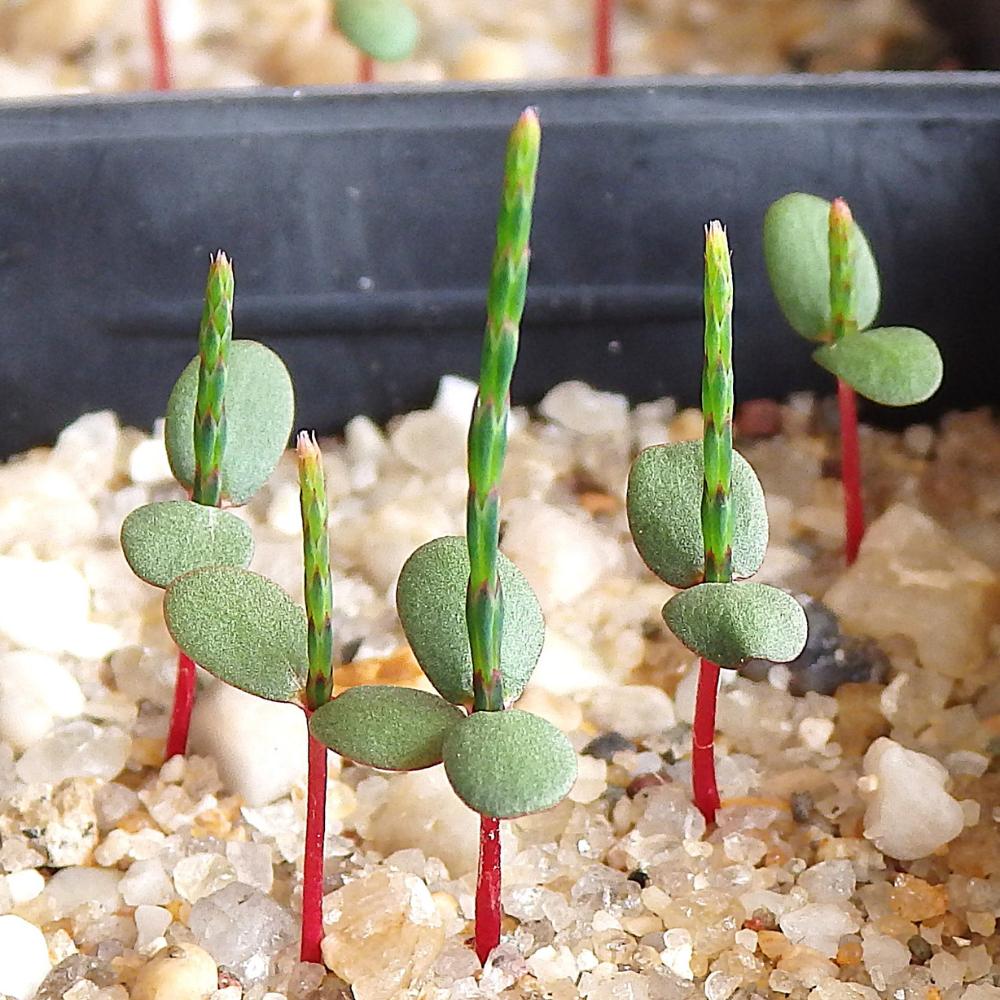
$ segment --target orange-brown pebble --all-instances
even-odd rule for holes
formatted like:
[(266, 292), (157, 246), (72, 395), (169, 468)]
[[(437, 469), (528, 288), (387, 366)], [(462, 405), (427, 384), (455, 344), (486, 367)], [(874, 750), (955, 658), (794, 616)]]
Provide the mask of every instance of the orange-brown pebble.
[(945, 914), (948, 909), (948, 895), (945, 885), (933, 885), (915, 876), (903, 873), (897, 876), (890, 894), (890, 904), (897, 915), (909, 921), (920, 922)]
[(763, 954), (770, 959), (776, 960), (786, 953), (790, 947), (790, 943), (782, 932), (776, 931), (761, 930), (758, 934), (758, 947)]
[(578, 496), (578, 500), (581, 507), (592, 516), (613, 515), (621, 508), (621, 502), (619, 498), (600, 491), (587, 490)]
[(842, 967), (858, 965), (862, 962), (863, 956), (862, 945), (860, 941), (852, 940), (847, 940), (842, 942), (838, 950), (835, 960), (837, 965)]

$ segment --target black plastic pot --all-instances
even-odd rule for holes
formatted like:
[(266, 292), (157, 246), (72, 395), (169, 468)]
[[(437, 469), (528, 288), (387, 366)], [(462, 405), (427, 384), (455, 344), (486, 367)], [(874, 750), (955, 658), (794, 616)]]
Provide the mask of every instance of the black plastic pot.
[(792, 189), (847, 197), (872, 240), (883, 268), (882, 322), (921, 325), (937, 337), (946, 359), (946, 382), (933, 404), (904, 413), (911, 420), (995, 400), (996, 373), (982, 359), (996, 347), (995, 294), (1000, 191), (1000, 75), (915, 75), (834, 78), (699, 79), (524, 88), (280, 92), (78, 100), (0, 106), (0, 451), (8, 453), (52, 439), (67, 422), (91, 408), (113, 408), (128, 422), (147, 426), (162, 410), (171, 382), (193, 351), (209, 252), (222, 246), (234, 257), (237, 271), (237, 335), (265, 339), (286, 358), (298, 386), (298, 424), (328, 432), (361, 411), (379, 419), (428, 402), (441, 373), (476, 371), (505, 133), (524, 104), (538, 105), (544, 128), (530, 291), (515, 391), (518, 401), (534, 401), (557, 380), (578, 378), (643, 399), (670, 393), (695, 401), (700, 363), (701, 226), (716, 217), (729, 226), (737, 284), (736, 368), (738, 397), (774, 396), (831, 385), (778, 315), (764, 275), (759, 227), (768, 202)]

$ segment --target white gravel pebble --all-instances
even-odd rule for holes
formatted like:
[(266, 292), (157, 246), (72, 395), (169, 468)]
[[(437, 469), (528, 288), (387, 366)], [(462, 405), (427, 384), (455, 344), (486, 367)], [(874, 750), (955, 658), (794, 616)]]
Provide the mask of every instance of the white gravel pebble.
[(9, 914), (0, 916), (0, 994), (6, 994), (20, 1000), (30, 1000), (51, 968), (47, 944), (41, 929), (18, 916)]

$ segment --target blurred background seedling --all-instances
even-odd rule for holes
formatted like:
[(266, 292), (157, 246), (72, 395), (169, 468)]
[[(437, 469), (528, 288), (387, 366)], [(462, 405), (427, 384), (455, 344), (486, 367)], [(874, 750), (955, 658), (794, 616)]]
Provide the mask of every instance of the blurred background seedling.
[(855, 393), (882, 405), (903, 406), (924, 402), (938, 390), (943, 376), (943, 363), (937, 346), (927, 333), (911, 327), (873, 327), (881, 297), (879, 273), (871, 247), (843, 198), (829, 202), (811, 194), (791, 193), (770, 205), (764, 221), (764, 246), (767, 268), (774, 294), (789, 324), (804, 338), (818, 344), (812, 358), (837, 377), (840, 419), (841, 467), (845, 507), (845, 554), (848, 565), (854, 563), (865, 531)]

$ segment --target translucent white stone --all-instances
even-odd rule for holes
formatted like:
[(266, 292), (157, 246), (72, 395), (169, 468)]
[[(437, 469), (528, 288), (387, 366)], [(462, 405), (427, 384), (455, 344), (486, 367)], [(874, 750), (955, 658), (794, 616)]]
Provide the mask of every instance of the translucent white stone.
[(797, 883), (808, 892), (811, 902), (822, 903), (833, 903), (849, 900), (856, 887), (856, 878), (853, 864), (847, 860), (827, 860), (819, 863), (801, 873)]
[(391, 445), (399, 458), (417, 470), (429, 476), (440, 476), (452, 469), (460, 468), (465, 463), (468, 426), (437, 410), (413, 411), (400, 418), (391, 428), (389, 436)]
[(94, 906), (108, 913), (114, 913), (121, 904), (122, 900), (119, 890), (119, 883), (122, 876), (117, 870), (95, 868), (83, 866), (73, 866), (60, 869), (49, 879), (42, 897), (48, 905), (52, 919), (60, 919), (71, 914), (80, 906)]
[(592, 722), (605, 731), (615, 731), (630, 739), (634, 739), (660, 733), (674, 726), (676, 722), (674, 706), (669, 696), (659, 688), (640, 685), (629, 685), (602, 690), (592, 698), (588, 713)]
[(112, 780), (124, 769), (131, 745), (131, 739), (116, 727), (101, 728), (89, 722), (80, 720), (68, 724), (28, 749), (17, 763), (17, 776), (26, 783), (55, 784), (68, 778), (91, 777)]
[(516, 498), (505, 505), (506, 530), (503, 547), (506, 554), (517, 564), (534, 588), (544, 609), (571, 603), (592, 588), (600, 579), (620, 566), (623, 554), (617, 543), (599, 531), (590, 521), (539, 501)]
[(41, 930), (19, 916), (9, 914), (0, 916), (0, 994), (7, 994), (19, 1000), (30, 1000), (51, 968), (47, 944)]
[(64, 562), (39, 560), (10, 556), (0, 556), (0, 636), (6, 636), (15, 647), (54, 653), (67, 652), (83, 657), (102, 658), (118, 646), (121, 640), (117, 631), (108, 625), (90, 622), (90, 589), (84, 577), (74, 568)]
[(568, 381), (558, 385), (549, 391), (539, 404), (539, 412), (544, 416), (570, 430), (583, 434), (604, 434), (622, 438), (628, 434), (628, 403), (626, 397), (594, 389), (580, 381)]
[(268, 844), (231, 841), (226, 844), (226, 856), (233, 865), (238, 881), (266, 893), (270, 892), (274, 877), (273, 872), (272, 849)]
[(445, 375), (440, 379), (437, 392), (432, 407), (434, 411), (443, 415), (456, 422), (463, 430), (467, 431), (472, 414), (478, 388), (477, 383), (465, 378), (453, 375)]
[(805, 945), (830, 958), (836, 955), (841, 937), (857, 931), (860, 926), (859, 920), (850, 909), (830, 903), (814, 903), (782, 914), (779, 919), (780, 928), (792, 943)]
[(0, 736), (18, 750), (24, 750), (49, 732), (55, 720), (73, 718), (83, 711), (85, 700), (79, 684), (71, 672), (51, 656), (31, 651), (12, 651), (0, 656)]
[(5, 876), (6, 890), (12, 905), (16, 906), (34, 899), (41, 894), (45, 887), (45, 878), (37, 869), (29, 868), (11, 873)]
[(150, 954), (150, 949), (159, 951), (158, 941), (162, 941), (163, 936), (172, 921), (172, 916), (169, 910), (161, 906), (147, 905), (140, 905), (136, 907), (134, 917), (137, 931), (136, 950), (145, 954)]
[(909, 950), (906, 945), (887, 935), (867, 929), (863, 936), (863, 963), (871, 978), (873, 986), (878, 990), (884, 990), (890, 981), (909, 965), (911, 957)]
[(910, 860), (926, 856), (958, 836), (964, 826), (965, 818), (961, 805), (944, 789), (949, 774), (942, 765), (927, 755), (910, 750), (883, 736), (875, 741), (866, 753), (864, 760), (868, 803), (864, 819), (864, 835), (884, 853), (901, 860)]
[(274, 957), (297, 937), (298, 927), (290, 913), (264, 893), (238, 882), (233, 882), (218, 891), (198, 900), (192, 908), (188, 924), (196, 942), (209, 951), (219, 963), (234, 971), (244, 982), (264, 980), (270, 970)]
[(59, 434), (50, 458), (53, 464), (66, 470), (73, 478), (79, 490), (87, 497), (95, 496), (105, 488), (115, 472), (120, 431), (117, 417), (110, 411), (101, 411), (84, 415), (68, 426)]
[(225, 790), (241, 796), (250, 807), (264, 805), (288, 793), (295, 783), (304, 780), (307, 760), (304, 712), (294, 706), (265, 701), (218, 682), (199, 695), (192, 716), (190, 746), (193, 752), (215, 758)]
[(126, 904), (132, 906), (148, 905), (153, 906), (170, 902), (174, 897), (173, 886), (161, 862), (157, 858), (133, 862), (119, 884), (119, 890)]
[(231, 862), (221, 855), (209, 853), (200, 853), (191, 855), (178, 861), (173, 872), (173, 881), (178, 895), (189, 902), (195, 902), (214, 893), (235, 880), (235, 869)]

